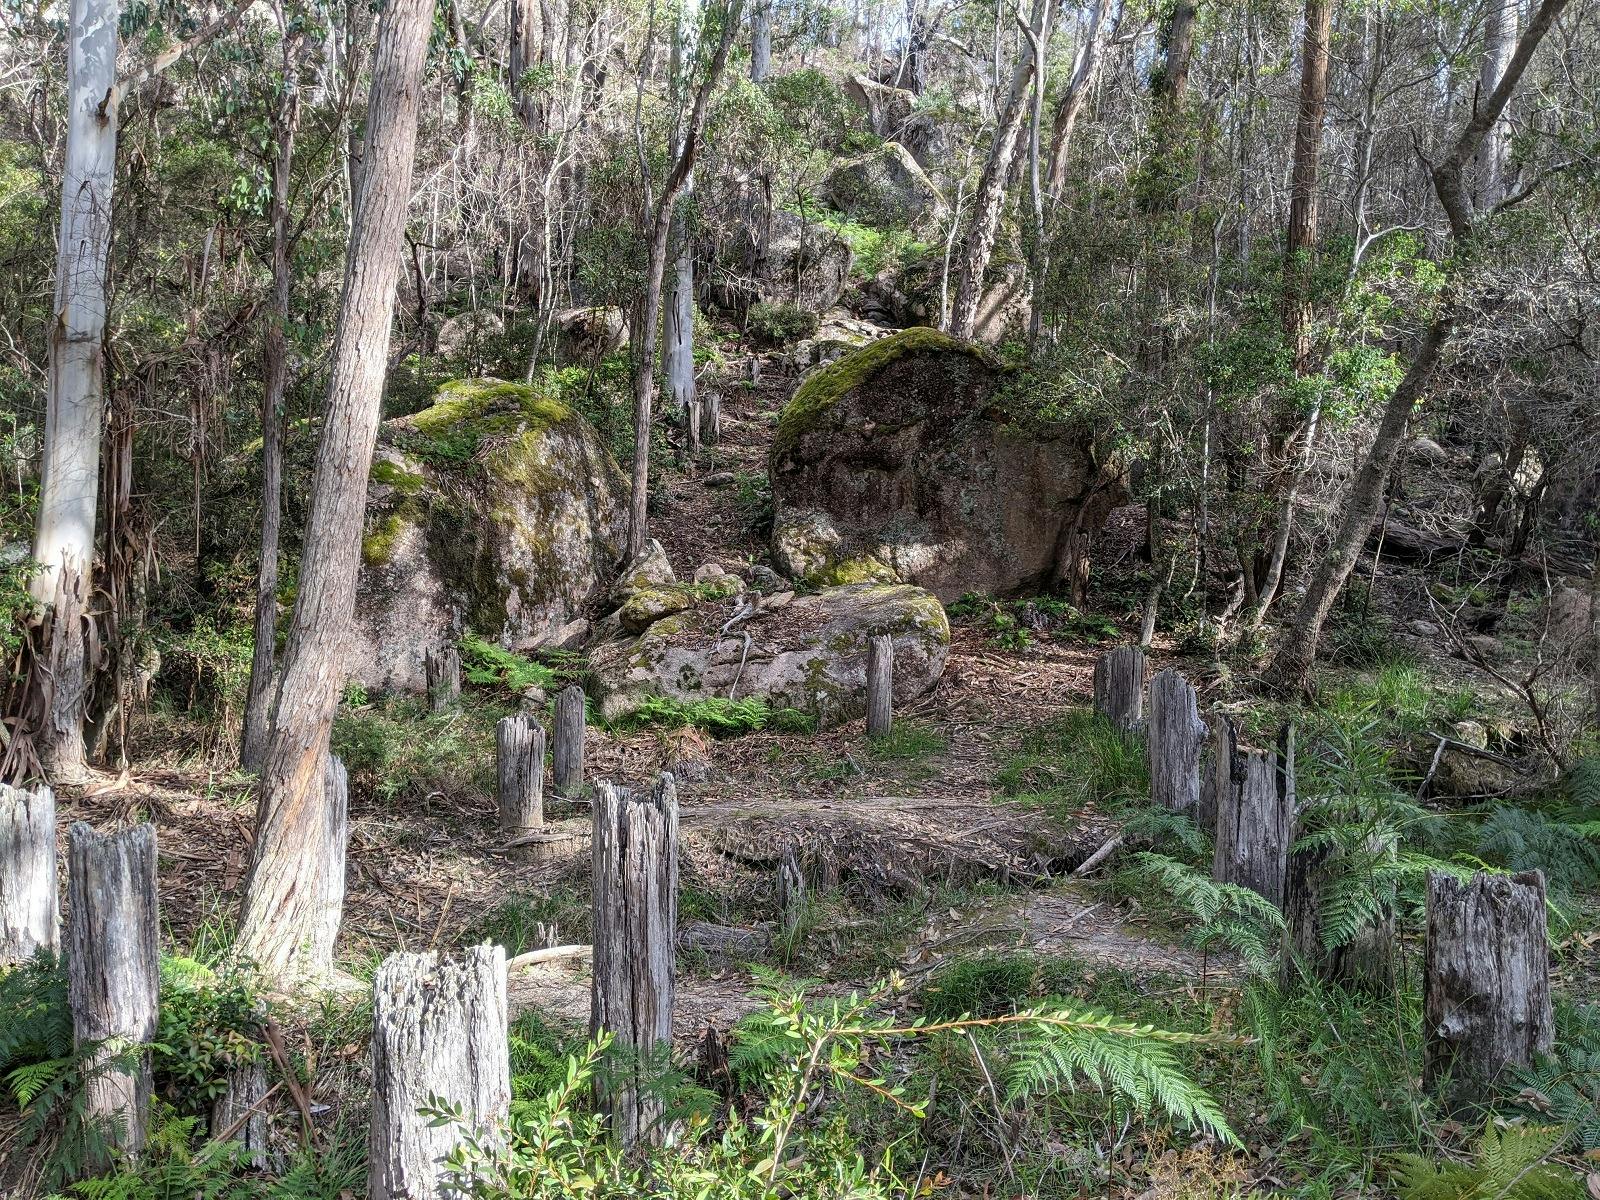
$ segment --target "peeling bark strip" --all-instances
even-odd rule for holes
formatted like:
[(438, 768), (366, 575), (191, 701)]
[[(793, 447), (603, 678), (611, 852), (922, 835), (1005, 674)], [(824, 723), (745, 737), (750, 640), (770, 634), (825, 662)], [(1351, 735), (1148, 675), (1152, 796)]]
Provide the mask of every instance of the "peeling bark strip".
[(1145, 653), (1135, 647), (1119, 647), (1103, 654), (1096, 660), (1093, 679), (1094, 712), (1107, 718), (1123, 733), (1132, 733), (1142, 724), (1146, 667)]
[(678, 809), (673, 777), (663, 772), (646, 798), (637, 797), (627, 789), (604, 782), (597, 784), (593, 815), (593, 967), (591, 1035), (606, 1029), (614, 1035), (614, 1068), (597, 1085), (597, 1101), (611, 1119), (613, 1132), (623, 1146), (660, 1141), (661, 1100), (649, 1088), (658, 1048), (670, 1050), (675, 982), (674, 946), (678, 887)]
[(870, 639), (866, 672), (867, 717), (866, 730), (869, 737), (887, 737), (892, 729), (894, 647), (892, 638), (887, 635), (878, 635)]
[(84, 1085), (85, 1116), (108, 1124), (110, 1143), (135, 1156), (143, 1146), (151, 1079), (148, 1045), (156, 1033), (159, 993), (158, 921), (155, 829), (149, 823), (105, 836), (80, 821), (69, 829), (68, 952), (69, 999), (77, 1047), (93, 1047)]
[(1199, 806), (1201, 789), (1200, 758), (1208, 727), (1199, 717), (1196, 692), (1178, 671), (1167, 669), (1155, 675), (1150, 684), (1147, 752), (1151, 776), (1152, 801), (1157, 805), (1179, 813)]
[(1424, 990), (1424, 1085), (1444, 1088), (1452, 1103), (1469, 1103), (1482, 1097), (1505, 1068), (1531, 1065), (1534, 1055), (1552, 1050), (1554, 1037), (1544, 878), (1538, 870), (1508, 876), (1479, 873), (1466, 883), (1439, 872), (1429, 872)]
[[(439, 959), (435, 954), (396, 953), (385, 959), (374, 980), (372, 1053), (373, 1097), (369, 1136), (369, 1200), (433, 1200), (443, 1194), (441, 1160), (471, 1131), (491, 1148), (496, 1146), (509, 1111), (510, 1091), (506, 965), (503, 947), (486, 945), (465, 950), (460, 958)], [(466, 1125), (450, 1122), (436, 1126), (419, 1110), (434, 1106), (459, 1108)]]
[(1213, 878), (1219, 882), (1248, 887), (1279, 906), (1283, 906), (1288, 854), (1295, 816), (1294, 751), (1292, 730), (1286, 730), (1279, 751), (1240, 749), (1234, 740), (1229, 754), (1216, 765), (1216, 821)]
[(583, 788), (585, 720), (585, 697), (581, 687), (573, 683), (557, 696), (555, 716), (553, 756), (553, 782), (557, 795), (570, 799), (580, 795)]
[(0, 784), (0, 968), (27, 961), (39, 950), (57, 951), (59, 947), (59, 912), (56, 855), (56, 823), (54, 794), (47, 786), (29, 792)]
[(444, 711), (454, 706), (459, 700), (461, 689), (461, 669), (459, 652), (455, 646), (447, 645), (436, 651), (426, 651), (424, 664), (427, 689), (432, 709), (436, 712)]
[(544, 823), (543, 796), (546, 738), (544, 730), (528, 715), (503, 718), (496, 726), (497, 761), (497, 791), (500, 834), (509, 838), (539, 829)]

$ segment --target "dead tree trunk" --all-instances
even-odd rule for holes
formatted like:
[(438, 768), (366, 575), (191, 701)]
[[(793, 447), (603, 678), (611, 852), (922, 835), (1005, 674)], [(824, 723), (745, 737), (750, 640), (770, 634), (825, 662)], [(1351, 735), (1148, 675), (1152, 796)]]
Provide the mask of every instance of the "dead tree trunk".
[(662, 1104), (650, 1087), (660, 1053), (670, 1052), (675, 984), (674, 944), (678, 885), (678, 810), (673, 776), (662, 773), (647, 798), (635, 797), (629, 790), (602, 782), (597, 786), (593, 817), (593, 970), (591, 1035), (606, 1030), (614, 1035), (615, 1070), (600, 1084), (598, 1100), (622, 1146), (660, 1141)]
[(1217, 765), (1216, 821), (1213, 878), (1218, 881), (1250, 888), (1280, 907), (1283, 903), (1289, 846), (1293, 828), (1295, 804), (1293, 737), (1287, 733), (1280, 751), (1240, 749), (1235, 741), (1226, 761)]
[[(510, 1084), (507, 1032), (507, 973), (503, 947), (484, 945), (464, 951), (460, 958), (439, 959), (433, 954), (396, 953), (385, 959), (374, 980), (372, 1053), (373, 1097), (369, 1136), (369, 1200), (435, 1200), (443, 1177), (440, 1161), (469, 1133), (494, 1148), (509, 1110)], [(466, 1121), (436, 1124), (422, 1110), (439, 1102), (459, 1109)]]
[(59, 947), (59, 913), (56, 856), (56, 825), (54, 793), (46, 786), (29, 792), (0, 784), (0, 969), (26, 961), (40, 950), (55, 952)]
[(1329, 875), (1331, 855), (1327, 846), (1319, 844), (1289, 851), (1283, 907), (1286, 925), (1281, 970), (1283, 981), (1289, 984), (1301, 970), (1314, 978), (1376, 993), (1386, 993), (1394, 981), (1394, 913), (1392, 907), (1384, 904), (1375, 920), (1346, 942), (1330, 947), (1326, 942), (1321, 893)]
[(427, 691), (432, 709), (436, 712), (444, 711), (454, 706), (459, 700), (461, 689), (461, 671), (459, 651), (452, 645), (446, 645), (435, 651), (431, 650), (425, 653), (425, 671)]
[(1190, 811), (1199, 804), (1201, 791), (1200, 760), (1208, 726), (1199, 718), (1196, 692), (1178, 671), (1168, 669), (1156, 674), (1149, 685), (1148, 750), (1152, 800), (1156, 805), (1178, 812)]
[(1124, 734), (1135, 732), (1143, 723), (1143, 714), (1146, 662), (1145, 653), (1134, 647), (1118, 647), (1100, 656), (1095, 663), (1093, 680), (1094, 712), (1108, 719)]
[(1530, 1065), (1535, 1054), (1551, 1051), (1554, 1039), (1544, 877), (1538, 870), (1509, 876), (1478, 873), (1468, 883), (1439, 872), (1431, 872), (1428, 879), (1424, 993), (1424, 1086), (1444, 1088), (1452, 1104), (1479, 1100), (1505, 1068)]
[(155, 829), (150, 823), (105, 836), (80, 821), (69, 832), (68, 927), (69, 999), (77, 1047), (92, 1047), (85, 1071), (84, 1101), (86, 1117), (107, 1126), (110, 1144), (133, 1156), (142, 1149), (152, 1081), (148, 1047), (156, 1032), (159, 994), (158, 914)]
[(544, 825), (543, 796), (546, 738), (544, 730), (530, 716), (515, 716), (502, 719), (496, 726), (497, 758), (497, 790), (500, 834), (507, 839), (537, 830)]
[(577, 798), (582, 792), (584, 771), (585, 697), (581, 687), (573, 683), (557, 696), (553, 742), (553, 779), (556, 795), (570, 799)]
[(869, 737), (887, 737), (892, 730), (894, 649), (892, 638), (887, 635), (878, 635), (870, 639), (866, 672), (866, 690), (867, 708), (866, 731)]
[(1215, 834), (1219, 796), (1231, 786), (1230, 778), (1237, 751), (1237, 731), (1231, 719), (1221, 714), (1210, 719), (1207, 741), (1202, 754), (1200, 795), (1196, 822), (1209, 834)]

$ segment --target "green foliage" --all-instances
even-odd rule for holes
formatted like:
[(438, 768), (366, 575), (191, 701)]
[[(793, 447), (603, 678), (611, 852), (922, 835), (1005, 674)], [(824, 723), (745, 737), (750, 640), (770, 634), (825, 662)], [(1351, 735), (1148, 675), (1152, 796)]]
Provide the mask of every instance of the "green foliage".
[(530, 1009), (511, 1022), (508, 1035), (513, 1103), (520, 1105), (535, 1101), (561, 1085), (566, 1075), (569, 1057), (582, 1051), (582, 1043), (572, 1035), (553, 1026), (535, 1009)]
[(1466, 1163), (1431, 1159), (1415, 1153), (1396, 1154), (1392, 1171), (1396, 1194), (1404, 1200), (1479, 1200), (1490, 1196), (1496, 1200), (1586, 1200), (1587, 1193), (1582, 1178), (1568, 1168), (1543, 1161), (1564, 1141), (1564, 1131), (1560, 1126), (1502, 1125), (1490, 1119), (1475, 1146), (1473, 1160)]
[(942, 733), (931, 727), (917, 722), (902, 720), (894, 723), (889, 734), (869, 739), (869, 752), (873, 758), (883, 760), (897, 760), (920, 759), (940, 753), (946, 748), (948, 741)]
[(851, 273), (855, 278), (870, 279), (885, 271), (909, 271), (930, 256), (932, 249), (928, 244), (917, 240), (909, 230), (897, 228), (881, 228), (856, 221), (835, 212), (808, 207), (803, 214), (806, 219), (827, 228), (849, 246), (852, 254)]
[(1502, 805), (1495, 807), (1477, 831), (1477, 855), (1486, 861), (1514, 872), (1542, 869), (1551, 891), (1559, 894), (1600, 884), (1600, 836), (1586, 833), (1584, 825), (1568, 823), (1535, 809)]
[(465, 680), (469, 683), (496, 688), (516, 696), (534, 686), (551, 692), (561, 685), (552, 668), (487, 641), (467, 629), (458, 642)]
[(1031, 800), (1063, 813), (1075, 813), (1089, 806), (1115, 808), (1149, 798), (1148, 760), (1141, 743), (1124, 736), (1113, 724), (1089, 710), (1076, 710), (1025, 733), (1019, 752), (1004, 764), (997, 779), (1003, 793)]
[(554, 926), (561, 938), (571, 941), (583, 941), (589, 937), (590, 899), (587, 892), (565, 887), (552, 887), (539, 892), (509, 896), (484, 914), (470, 926), (465, 935), (468, 942), (485, 941), (503, 946), (509, 958), (541, 946), (539, 939), (544, 927)]
[(818, 326), (817, 315), (796, 304), (785, 302), (760, 302), (751, 306), (747, 313), (745, 333), (752, 343), (758, 346), (775, 348), (787, 346), (815, 333)]
[(811, 732), (815, 727), (815, 720), (802, 711), (790, 708), (772, 709), (763, 698), (751, 697), (735, 700), (715, 696), (689, 701), (663, 696), (645, 696), (639, 706), (617, 723), (623, 727), (698, 728), (720, 737), (729, 737), (770, 728), (780, 732)]
[(234, 974), (219, 975), (192, 959), (162, 959), (162, 990), (152, 1067), (156, 1082), (178, 1112), (204, 1115), (227, 1090), (226, 1077), (232, 1070), (263, 1061), (264, 1051), (258, 1039), (258, 998), (242, 976)]
[(418, 799), (434, 791), (457, 796), (470, 789), (484, 795), (493, 793), (494, 725), (504, 710), (464, 695), (459, 711), (435, 713), (422, 698), (386, 696), (361, 710), (341, 712), (335, 719), (331, 745), (350, 771), (352, 786), (389, 800), (400, 798)]
[(999, 600), (969, 591), (950, 605), (948, 611), (949, 617), (972, 625), (984, 631), (990, 644), (1001, 649), (1024, 650), (1038, 637), (1075, 643), (1100, 644), (1116, 640), (1122, 635), (1114, 620), (1098, 614), (1085, 613), (1060, 598), (1044, 596)]
[(1589, 1154), (1600, 1150), (1600, 1005), (1557, 1003), (1556, 1010), (1557, 1033), (1552, 1054), (1541, 1056), (1533, 1068), (1519, 1074), (1523, 1088), (1518, 1097), (1540, 1112), (1563, 1123), (1568, 1133), (1568, 1140), (1576, 1148)]
[(1119, 880), (1120, 891), (1161, 898), (1161, 902), (1186, 915), (1193, 922), (1185, 937), (1192, 946), (1208, 953), (1223, 949), (1238, 954), (1248, 969), (1259, 976), (1274, 971), (1285, 920), (1276, 906), (1251, 889), (1213, 880), (1207, 872), (1160, 854), (1147, 851), (1135, 854)]
[(154, 637), (162, 658), (162, 681), (167, 701), (180, 704), (195, 718), (203, 721), (210, 718), (220, 725), (233, 726), (238, 716), (249, 677), (254, 637), (248, 626), (219, 627), (210, 617), (197, 618), (186, 633), (160, 632)]

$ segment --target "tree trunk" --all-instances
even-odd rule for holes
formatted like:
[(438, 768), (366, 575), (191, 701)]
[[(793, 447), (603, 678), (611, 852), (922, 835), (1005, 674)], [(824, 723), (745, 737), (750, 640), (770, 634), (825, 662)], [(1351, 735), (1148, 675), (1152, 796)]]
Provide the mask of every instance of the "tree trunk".
[[(1517, 39), (1519, 12), (1519, 0), (1489, 0), (1485, 16), (1483, 57), (1481, 61), (1477, 97), (1479, 102), (1493, 93), (1509, 67)], [(1488, 129), (1474, 159), (1475, 204), (1479, 212), (1488, 211), (1501, 202), (1506, 196), (1506, 173), (1511, 133), (1510, 123), (1502, 114)]]
[[(977, 315), (984, 292), (984, 279), (995, 242), (1024, 121), (1028, 111), (1027, 99), (1036, 64), (1031, 49), (1022, 53), (1015, 67), (1006, 101), (1000, 114), (982, 176), (974, 196), (972, 221), (967, 233), (949, 331), (953, 336), (969, 339), (975, 335)], [(1047, 0), (1034, 0), (1029, 26), (1032, 41), (1047, 50), (1053, 5)]]
[(1146, 662), (1145, 654), (1137, 648), (1124, 646), (1102, 653), (1095, 662), (1093, 681), (1094, 710), (1096, 714), (1106, 718), (1122, 733), (1128, 734), (1137, 730), (1143, 723)]
[(1509, 876), (1478, 873), (1467, 883), (1440, 872), (1429, 872), (1424, 987), (1424, 1085), (1445, 1088), (1451, 1104), (1466, 1104), (1486, 1098), (1505, 1069), (1530, 1066), (1535, 1054), (1550, 1052), (1554, 1042), (1544, 877), (1539, 870)]
[(543, 796), (546, 738), (544, 730), (530, 716), (513, 716), (501, 720), (496, 727), (497, 759), (497, 790), (500, 834), (509, 839), (537, 830), (544, 825)]
[[(460, 957), (440, 959), (432, 953), (391, 954), (378, 970), (373, 986), (372, 1095), (369, 1142), (369, 1200), (436, 1200), (446, 1177), (439, 1161), (470, 1136), (491, 1153), (500, 1147), (511, 1098), (507, 1027), (507, 978), (504, 948), (485, 945), (463, 951)], [(456, 1107), (465, 1120), (436, 1123), (420, 1109), (436, 1107)]]
[(432, 710), (438, 713), (455, 707), (459, 700), (461, 689), (461, 668), (459, 650), (453, 645), (446, 645), (436, 650), (426, 651), (424, 664), (427, 692)]
[(586, 708), (584, 692), (578, 684), (571, 684), (557, 696), (554, 724), (553, 767), (553, 781), (556, 794), (566, 799), (575, 799), (581, 795), (583, 787)]
[(352, 618), (367, 486), (377, 432), (410, 189), (425, 52), (432, 22), (433, 0), (392, 0), (380, 16), (361, 172), (323, 428), (313, 480), (299, 584), (260, 789), (256, 837), (240, 922), (238, 952), (268, 975), (285, 981), (298, 973), (321, 974), (332, 962), (307, 951), (324, 919), (326, 847), (330, 829), (325, 780), (329, 732), (345, 677), (344, 653)]
[(1196, 816), (1198, 825), (1208, 834), (1215, 835), (1219, 797), (1231, 786), (1231, 777), (1237, 750), (1237, 730), (1231, 718), (1218, 714), (1208, 721), (1209, 733), (1202, 753), (1199, 804)]
[(1083, 45), (1079, 52), (1070, 81), (1059, 97), (1053, 114), (1048, 177), (1048, 191), (1053, 209), (1059, 204), (1066, 180), (1066, 169), (1072, 133), (1098, 71), (1108, 27), (1107, 11), (1113, 0), (1098, 0), (1093, 10)]
[(57, 868), (56, 861), (56, 812), (53, 792), (46, 786), (29, 792), (0, 784), (0, 970), (26, 961), (42, 950), (56, 953), (60, 942)]
[(870, 639), (866, 671), (866, 686), (867, 708), (866, 731), (868, 736), (876, 738), (887, 737), (892, 730), (894, 646), (892, 638), (887, 635), (878, 635)]
[(771, 73), (773, 6), (774, 0), (756, 0), (751, 15), (752, 51), (750, 70), (750, 79), (758, 85), (766, 81)]
[(47, 777), (60, 782), (79, 783), (87, 777), (83, 730), (89, 678), (87, 648), (81, 627), (85, 595), (92, 590), (102, 431), (105, 409), (103, 356), (118, 120), (116, 83), (118, 6), (115, 0), (71, 0), (68, 9), (67, 123), (53, 316), (48, 333), (45, 432), (33, 557), (43, 568), (30, 584), (34, 598), (55, 609), (48, 628), (50, 676), (43, 685), (50, 702), (35, 745)]
[(597, 786), (593, 817), (593, 968), (591, 1036), (605, 1029), (615, 1036), (616, 1071), (599, 1087), (598, 1101), (611, 1120), (613, 1132), (623, 1146), (660, 1141), (661, 1098), (649, 1085), (661, 1072), (660, 1056), (670, 1053), (675, 982), (674, 946), (678, 884), (678, 810), (673, 776), (662, 773), (647, 799), (605, 782)]
[(84, 1111), (87, 1118), (107, 1125), (110, 1144), (135, 1157), (144, 1145), (151, 1076), (148, 1046), (156, 1034), (159, 993), (159, 968), (156, 834), (153, 825), (145, 824), (104, 836), (80, 821), (69, 832), (68, 873), (68, 975), (75, 1045), (94, 1047), (85, 1068)]
[[(694, 315), (695, 311), (693, 255), (686, 222), (681, 215), (675, 223), (679, 226), (679, 252), (675, 266), (675, 277), (671, 304), (668, 316), (668, 340), (666, 370), (668, 396), (673, 409), (687, 426), (693, 418), (698, 416), (694, 358)], [(692, 190), (692, 181), (685, 190), (684, 201)]]
[(1294, 756), (1292, 733), (1279, 751), (1234, 748), (1225, 766), (1217, 766), (1216, 822), (1213, 879), (1252, 889), (1279, 907), (1284, 901), (1287, 860), (1295, 817)]
[(1151, 681), (1149, 690), (1148, 747), (1152, 802), (1174, 812), (1192, 811), (1200, 802), (1200, 758), (1208, 727), (1199, 717), (1196, 693), (1179, 672), (1169, 669), (1157, 673)]

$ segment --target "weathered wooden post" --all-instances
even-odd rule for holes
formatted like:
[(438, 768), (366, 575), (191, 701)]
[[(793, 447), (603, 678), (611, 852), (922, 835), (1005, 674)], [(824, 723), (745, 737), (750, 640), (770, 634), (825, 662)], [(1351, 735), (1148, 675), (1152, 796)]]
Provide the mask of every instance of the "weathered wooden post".
[(1424, 992), (1424, 1085), (1444, 1088), (1451, 1103), (1468, 1103), (1481, 1098), (1506, 1068), (1529, 1066), (1536, 1053), (1550, 1052), (1554, 1039), (1546, 913), (1546, 888), (1541, 870), (1508, 875), (1479, 872), (1466, 882), (1441, 872), (1430, 872), (1428, 881)]
[(647, 1086), (657, 1067), (658, 1048), (670, 1049), (675, 988), (674, 946), (678, 887), (678, 809), (673, 777), (663, 772), (646, 798), (605, 782), (597, 785), (593, 813), (593, 966), (591, 1033), (612, 1032), (617, 1066), (597, 1088), (599, 1104), (610, 1117), (613, 1133), (625, 1147), (642, 1140), (659, 1143), (664, 1131), (658, 1126), (663, 1105)]
[(778, 866), (776, 876), (776, 902), (783, 933), (786, 938), (792, 938), (799, 928), (804, 917), (807, 902), (805, 876), (796, 846), (792, 844), (786, 846)]
[(869, 737), (887, 737), (892, 730), (894, 645), (890, 635), (875, 635), (869, 641), (866, 675), (866, 692), (867, 708), (866, 731)]
[(427, 691), (432, 709), (436, 712), (444, 711), (458, 702), (461, 690), (461, 669), (459, 651), (455, 645), (448, 644), (438, 649), (426, 651), (424, 661)]
[(149, 1045), (156, 1033), (159, 995), (158, 915), (155, 828), (148, 823), (105, 836), (80, 821), (69, 830), (68, 873), (68, 980), (75, 1044), (94, 1047), (85, 1073), (84, 1108), (86, 1118), (106, 1124), (110, 1143), (133, 1156), (143, 1148), (151, 1081)]
[(496, 725), (497, 763), (497, 794), (500, 832), (503, 837), (512, 838), (537, 830), (544, 825), (543, 797), (546, 739), (545, 731), (530, 715), (505, 717)]
[(1123, 734), (1132, 733), (1142, 725), (1146, 667), (1146, 657), (1138, 647), (1124, 646), (1107, 651), (1096, 660), (1093, 678), (1094, 712), (1109, 719)]
[[(509, 1114), (510, 1088), (506, 963), (503, 947), (486, 945), (465, 950), (460, 957), (442, 959), (431, 953), (396, 953), (384, 960), (373, 982), (372, 1099), (369, 1135), (369, 1200), (436, 1200), (444, 1174), (439, 1162), (470, 1132), (492, 1149)], [(436, 1124), (420, 1111), (438, 1101), (460, 1108), (466, 1122)]]
[(1191, 811), (1199, 805), (1201, 791), (1200, 758), (1208, 727), (1199, 717), (1196, 691), (1178, 671), (1167, 669), (1156, 674), (1150, 682), (1147, 750), (1151, 779), (1152, 800), (1156, 805), (1178, 812)]
[(1198, 825), (1209, 834), (1215, 834), (1217, 818), (1218, 797), (1231, 786), (1231, 776), (1237, 756), (1237, 728), (1229, 717), (1220, 714), (1212, 717), (1208, 723), (1208, 732), (1201, 758), (1201, 783), (1196, 817)]
[(1295, 815), (1294, 744), (1292, 727), (1286, 727), (1278, 751), (1232, 748), (1231, 761), (1218, 766), (1213, 879), (1247, 887), (1279, 906), (1283, 905), (1287, 862)]
[[(1393, 983), (1395, 960), (1394, 911), (1387, 903), (1380, 906), (1371, 923), (1342, 944), (1330, 948), (1326, 942), (1321, 896), (1333, 865), (1331, 849), (1324, 842), (1294, 849), (1292, 842), (1287, 864), (1283, 908), (1285, 927), (1280, 975), (1287, 985), (1302, 969), (1311, 977), (1377, 993), (1386, 992)], [(1365, 848), (1376, 855), (1392, 854), (1394, 849), (1373, 841)], [(1298, 821), (1293, 840), (1298, 841), (1303, 835)]]
[(573, 683), (558, 694), (555, 712), (553, 738), (553, 781), (556, 793), (564, 798), (575, 799), (582, 793), (584, 771), (585, 697), (582, 688)]
[(29, 792), (0, 784), (0, 968), (26, 961), (40, 950), (57, 952), (60, 940), (54, 795), (47, 786)]
[(325, 815), (328, 823), (326, 835), (316, 850), (326, 856), (323, 868), (316, 874), (321, 888), (320, 914), (306, 961), (318, 972), (331, 972), (337, 936), (341, 925), (345, 895), (346, 861), (349, 838), (348, 777), (346, 768), (338, 756), (330, 754), (326, 760), (324, 781)]
[(721, 393), (715, 389), (706, 389), (700, 397), (701, 411), (701, 434), (703, 441), (709, 444), (718, 444), (721, 439), (720, 421), (721, 413)]

